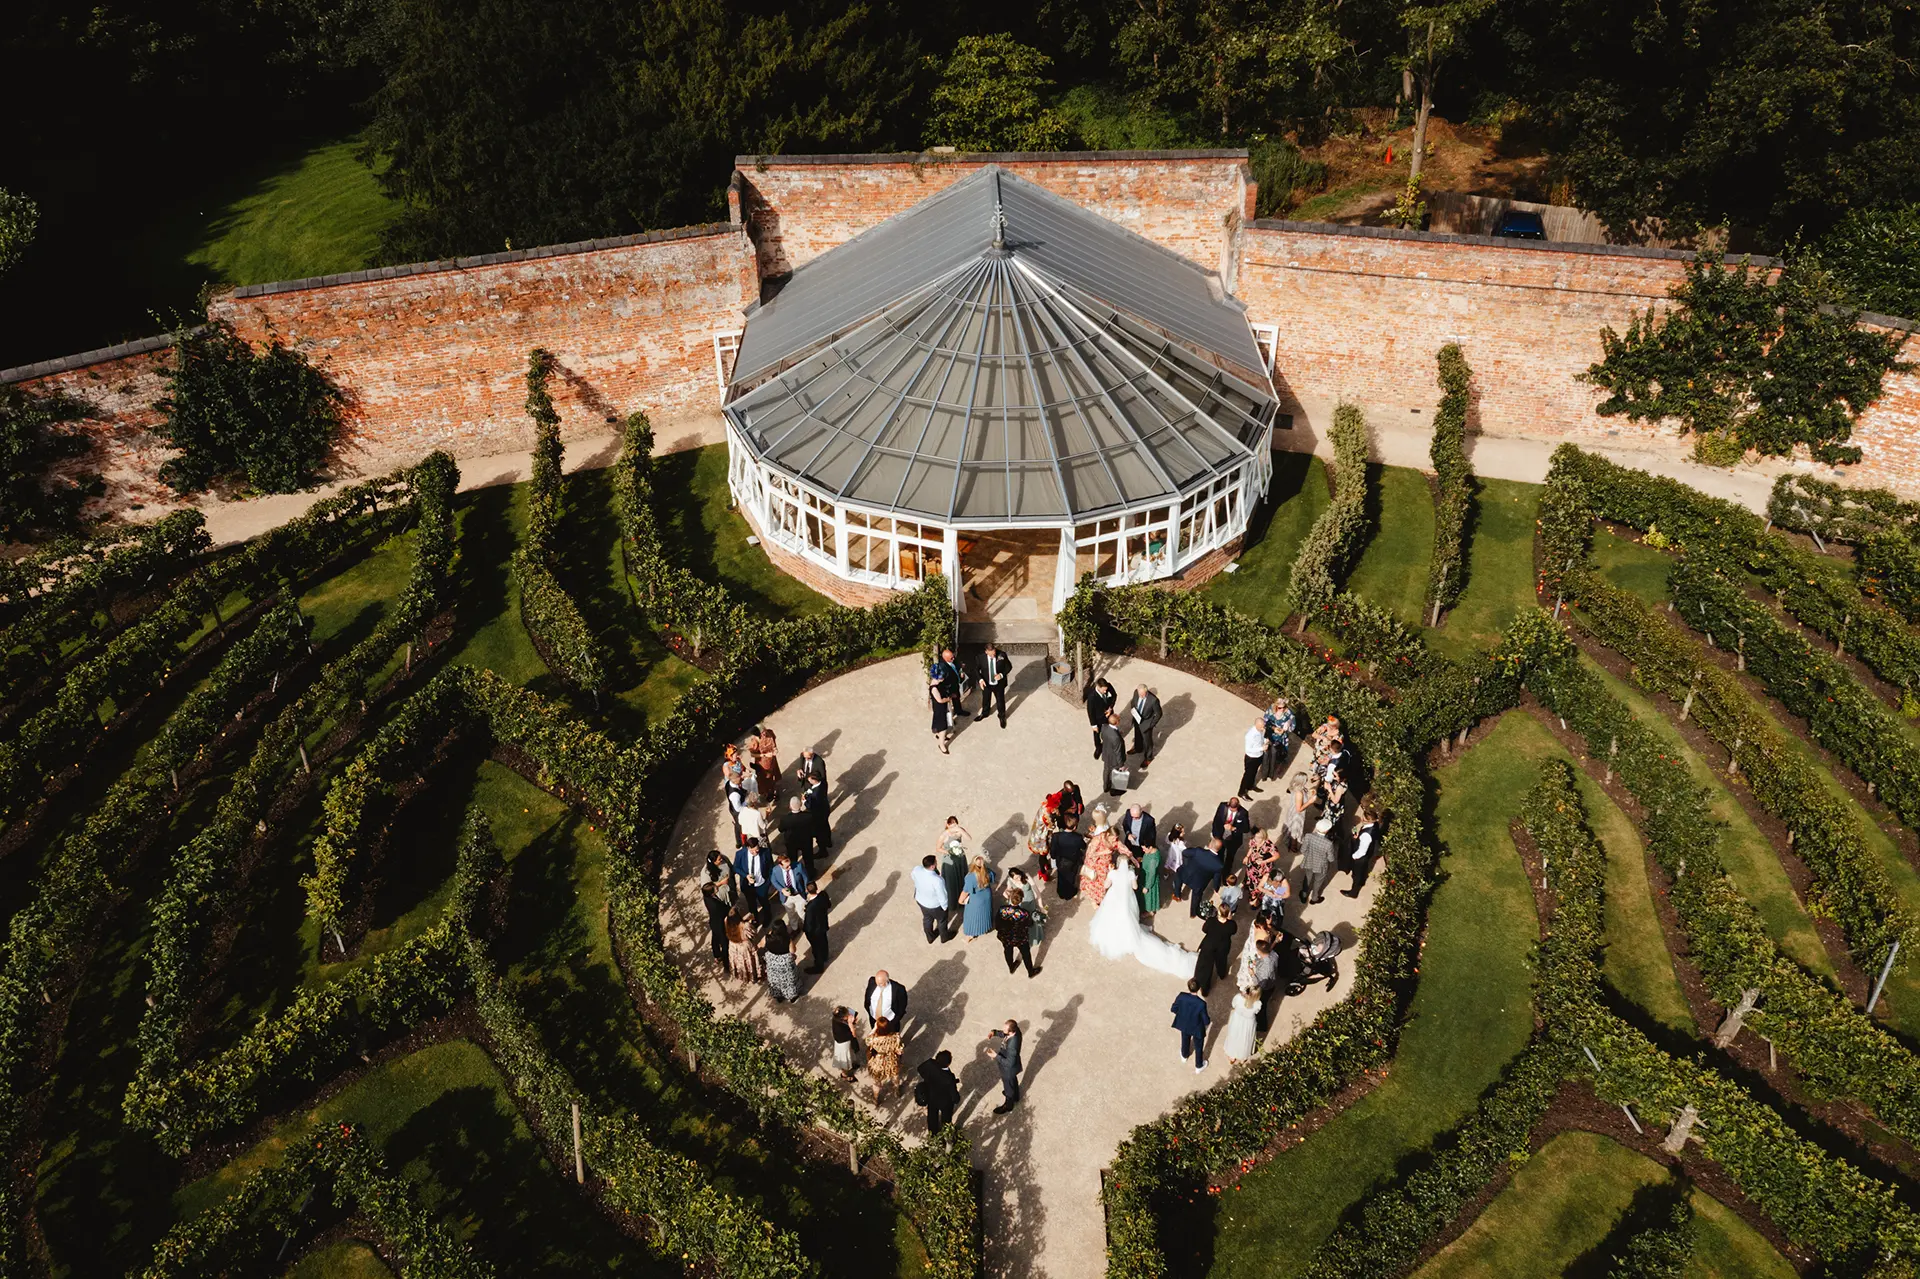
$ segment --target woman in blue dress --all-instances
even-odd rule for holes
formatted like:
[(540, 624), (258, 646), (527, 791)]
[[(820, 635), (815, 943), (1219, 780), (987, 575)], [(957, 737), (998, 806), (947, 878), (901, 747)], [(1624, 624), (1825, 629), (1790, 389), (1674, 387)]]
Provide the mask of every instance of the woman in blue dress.
[(982, 855), (976, 854), (962, 886), (963, 919), (961, 928), (969, 943), (981, 936), (993, 931), (994, 897), (997, 875), (987, 865)]

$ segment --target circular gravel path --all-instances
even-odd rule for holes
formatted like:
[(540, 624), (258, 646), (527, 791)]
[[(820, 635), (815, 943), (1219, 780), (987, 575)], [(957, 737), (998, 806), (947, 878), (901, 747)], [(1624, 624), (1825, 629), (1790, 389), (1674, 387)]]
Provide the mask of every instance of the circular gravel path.
[[(1091, 805), (1142, 800), (1166, 831), (1169, 821), (1203, 829), (1238, 780), (1243, 736), (1259, 712), (1239, 697), (1192, 675), (1150, 662), (1117, 660), (1103, 670), (1124, 696), (1141, 681), (1157, 689), (1165, 708), (1159, 757), (1123, 800), (1104, 800), (1083, 710), (1047, 689), (1041, 659), (1019, 659), (1008, 726), (968, 720), (945, 757), (931, 738), (919, 657), (905, 656), (860, 669), (810, 690), (771, 716), (789, 783), (801, 746), (811, 744), (828, 761), (836, 850), (829, 862), (833, 955), (824, 975), (807, 976), (797, 1003), (776, 1006), (764, 988), (724, 984), (709, 957), (696, 877), (708, 849), (733, 846), (716, 762), (689, 800), (675, 835), (663, 928), (694, 981), (722, 1009), (751, 1018), (797, 1057), (828, 1073), (830, 1008), (859, 1002), (866, 980), (881, 967), (910, 989), (904, 1076), (942, 1047), (951, 1049), (963, 1087), (958, 1118), (973, 1140), (975, 1164), (985, 1170), (984, 1230), (989, 1274), (1081, 1279), (1105, 1271), (1100, 1171), (1131, 1127), (1161, 1114), (1187, 1092), (1217, 1083), (1229, 1066), (1218, 1050), (1233, 993), (1230, 981), (1214, 985), (1210, 1061), (1202, 1074), (1180, 1059), (1168, 1008), (1183, 983), (1131, 960), (1106, 961), (1084, 939), (1093, 904), (1086, 894), (1064, 904), (1045, 891), (1050, 918), (1038, 978), (1008, 974), (994, 936), (927, 944), (908, 879), (951, 813), (958, 816), (997, 871), (1034, 865), (1024, 846), (1029, 820), (1044, 795), (1072, 777)], [(1306, 925), (1336, 930), (1347, 944), (1341, 983), (1330, 995), (1321, 983), (1279, 1005), (1265, 1046), (1281, 1042), (1347, 991), (1358, 925), (1371, 901), (1378, 871), (1357, 901), (1329, 891), (1323, 904), (1306, 908)], [(989, 1030), (1011, 1016), (1025, 1031), (1024, 1102), (1006, 1116), (990, 1113), (1000, 1100), (996, 1071), (980, 1052)], [(1160, 911), (1153, 923), (1161, 934), (1192, 949), (1200, 928), (1181, 902)], [(924, 1115), (908, 1097), (874, 1111), (912, 1140), (925, 1133)], [(1256, 827), (1276, 826), (1283, 782), (1268, 782), (1251, 805)]]

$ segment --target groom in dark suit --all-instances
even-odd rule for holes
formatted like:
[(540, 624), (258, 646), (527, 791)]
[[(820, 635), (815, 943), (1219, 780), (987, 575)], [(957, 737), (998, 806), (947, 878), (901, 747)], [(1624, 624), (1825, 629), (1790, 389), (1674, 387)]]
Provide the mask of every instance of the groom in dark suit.
[(1086, 850), (1086, 841), (1071, 822), (1063, 829), (1054, 833), (1049, 840), (1049, 853), (1055, 863), (1055, 889), (1061, 900), (1069, 900), (1077, 895), (1081, 870)]
[(1172, 1005), (1173, 1025), (1181, 1034), (1181, 1059), (1193, 1058), (1196, 1074), (1204, 1069), (1205, 1039), (1211, 1019), (1206, 1001), (1198, 994), (1199, 984), (1197, 980), (1189, 980), (1186, 991), (1177, 996)]

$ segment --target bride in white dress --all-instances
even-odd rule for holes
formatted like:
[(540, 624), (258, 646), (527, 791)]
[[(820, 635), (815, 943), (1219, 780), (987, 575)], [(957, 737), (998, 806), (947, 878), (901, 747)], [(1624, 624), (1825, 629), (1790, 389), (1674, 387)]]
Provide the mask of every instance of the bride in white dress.
[(1192, 978), (1196, 955), (1177, 944), (1160, 937), (1142, 926), (1135, 891), (1137, 880), (1128, 860), (1116, 860), (1109, 873), (1106, 893), (1090, 924), (1088, 936), (1095, 948), (1107, 959), (1116, 959), (1131, 955), (1150, 968), (1177, 977)]

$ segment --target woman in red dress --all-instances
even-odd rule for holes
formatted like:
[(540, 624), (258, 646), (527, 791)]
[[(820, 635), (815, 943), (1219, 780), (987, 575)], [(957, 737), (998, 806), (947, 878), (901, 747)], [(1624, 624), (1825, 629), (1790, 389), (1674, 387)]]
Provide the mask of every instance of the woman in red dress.
[(780, 783), (780, 771), (775, 733), (771, 728), (763, 725), (757, 728), (755, 734), (745, 742), (759, 782), (759, 801), (763, 806), (777, 801)]
[(1105, 809), (1096, 809), (1081, 873), (1082, 885), (1097, 909), (1107, 892), (1109, 872), (1123, 849), (1117, 833), (1109, 826)]

